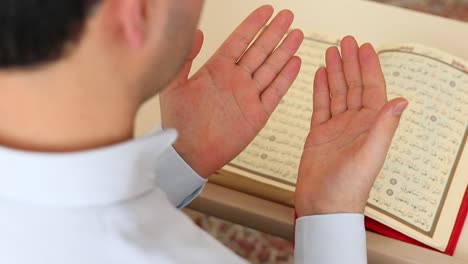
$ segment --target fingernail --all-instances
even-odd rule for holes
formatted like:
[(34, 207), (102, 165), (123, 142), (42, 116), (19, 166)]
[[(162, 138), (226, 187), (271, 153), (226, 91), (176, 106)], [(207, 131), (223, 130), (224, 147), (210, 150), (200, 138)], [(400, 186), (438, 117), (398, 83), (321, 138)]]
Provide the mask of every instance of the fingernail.
[(408, 101), (404, 101), (399, 103), (393, 108), (392, 112), (394, 116), (401, 116), (407, 107), (409, 103)]

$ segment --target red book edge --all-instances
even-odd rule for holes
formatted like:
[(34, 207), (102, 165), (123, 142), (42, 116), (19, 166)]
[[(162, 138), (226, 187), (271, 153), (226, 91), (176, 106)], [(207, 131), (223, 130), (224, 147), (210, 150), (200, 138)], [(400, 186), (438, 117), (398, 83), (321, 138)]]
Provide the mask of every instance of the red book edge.
[[(448, 255), (453, 256), (455, 250), (468, 214), (468, 188), (467, 186), (460, 208), (459, 212), (456, 219), (452, 233), (445, 251), (440, 251), (436, 249), (430, 247), (397, 231), (374, 220), (370, 218), (366, 217), (365, 221), (365, 225), (367, 229), (374, 231), (385, 236), (418, 246), (436, 251), (441, 252)], [(297, 218), (298, 218), (296, 211), (294, 214), (294, 231)], [(293, 243), (294, 246), (294, 240)]]
[(454, 225), (453, 230), (445, 251), (441, 251), (430, 247), (397, 231), (374, 220), (370, 218), (366, 217), (365, 221), (365, 225), (367, 229), (371, 230), (388, 237), (419, 246), (433, 250), (452, 256), (455, 250), (463, 228), (465, 222), (468, 214), (468, 187), (465, 191), (464, 197), (459, 210), (457, 218)]

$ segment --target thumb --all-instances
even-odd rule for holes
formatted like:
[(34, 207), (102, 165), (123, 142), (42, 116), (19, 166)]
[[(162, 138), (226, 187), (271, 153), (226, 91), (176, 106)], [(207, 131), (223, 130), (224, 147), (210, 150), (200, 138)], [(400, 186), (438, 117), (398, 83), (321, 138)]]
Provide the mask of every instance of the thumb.
[(182, 79), (186, 80), (187, 79), (191, 69), (193, 61), (198, 55), (200, 52), (203, 44), (204, 38), (203, 32), (201, 30), (197, 30), (195, 35), (194, 40), (191, 51), (186, 59), (185, 63), (177, 79)]
[(195, 34), (194, 41), (192, 47), (192, 49), (187, 59), (187, 61), (193, 61), (198, 55), (201, 50), (203, 44), (204, 38), (203, 32), (201, 30), (197, 30)]
[(189, 75), (192, 67), (193, 61), (198, 55), (201, 50), (203, 44), (204, 38), (203, 32), (201, 30), (197, 30), (194, 39), (191, 51), (188, 55), (182, 68), (174, 80), (169, 86), (166, 90), (169, 90), (180, 86), (186, 82)]
[(388, 150), (391, 144), (392, 140), (400, 122), (402, 114), (406, 109), (408, 105), (408, 101), (402, 98), (397, 98), (387, 103), (381, 110), (377, 118), (376, 122), (369, 132), (368, 138), (363, 149), (371, 155), (373, 155), (369, 157), (375, 157), (383, 161), (387, 155)]

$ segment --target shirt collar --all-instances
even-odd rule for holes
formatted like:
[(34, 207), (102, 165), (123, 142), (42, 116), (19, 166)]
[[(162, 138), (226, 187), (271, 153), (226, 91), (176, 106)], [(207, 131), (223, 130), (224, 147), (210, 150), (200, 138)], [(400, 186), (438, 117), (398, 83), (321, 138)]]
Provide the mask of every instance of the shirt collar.
[(167, 131), (154, 132), (144, 137), (115, 145), (86, 151), (67, 153), (43, 153), (22, 151), (0, 147), (0, 196), (21, 202), (44, 204), (53, 206), (76, 207), (106, 205), (133, 198), (151, 190), (155, 187), (155, 176), (157, 160), (161, 155), (177, 138), (176, 130), (165, 130)]

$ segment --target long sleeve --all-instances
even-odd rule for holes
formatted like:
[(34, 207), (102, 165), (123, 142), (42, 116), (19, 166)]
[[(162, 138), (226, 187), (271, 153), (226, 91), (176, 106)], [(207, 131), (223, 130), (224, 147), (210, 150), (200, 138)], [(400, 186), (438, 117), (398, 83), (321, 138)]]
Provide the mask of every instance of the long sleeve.
[(170, 202), (175, 206), (179, 208), (182, 208), (186, 206), (200, 194), (207, 180), (197, 174), (179, 155), (172, 146), (163, 153), (158, 162), (157, 168), (158, 182), (159, 187), (166, 193)]
[(332, 215), (321, 215), (304, 217), (300, 218), (296, 221), (295, 240), (295, 264), (309, 263), (320, 264), (339, 264), (343, 263), (354, 264), (367, 264), (366, 236), (364, 224), (364, 216), (361, 214), (334, 214)]

